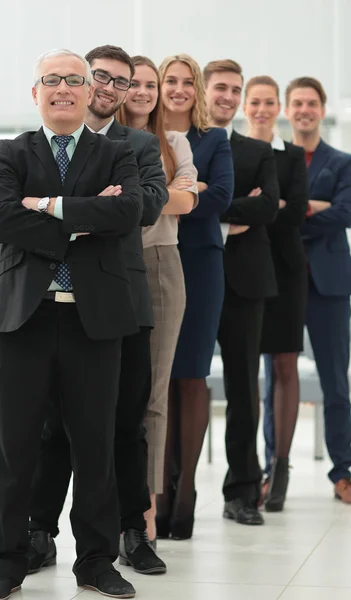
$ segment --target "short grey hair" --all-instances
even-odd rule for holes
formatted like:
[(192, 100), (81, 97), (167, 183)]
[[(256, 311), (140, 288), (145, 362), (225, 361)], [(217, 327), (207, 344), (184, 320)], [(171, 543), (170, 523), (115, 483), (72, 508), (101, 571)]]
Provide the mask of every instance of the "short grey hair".
[(41, 55), (37, 60), (35, 65), (34, 72), (34, 85), (36, 85), (40, 78), (40, 69), (42, 62), (49, 58), (53, 58), (59, 56), (69, 56), (78, 58), (81, 61), (85, 68), (86, 74), (86, 83), (91, 86), (92, 80), (91, 67), (86, 59), (82, 56), (67, 49), (55, 49)]

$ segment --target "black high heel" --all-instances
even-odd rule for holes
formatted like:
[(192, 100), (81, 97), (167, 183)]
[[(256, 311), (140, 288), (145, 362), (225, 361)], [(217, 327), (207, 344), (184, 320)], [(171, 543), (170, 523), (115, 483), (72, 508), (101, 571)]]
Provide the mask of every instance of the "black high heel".
[(194, 499), (192, 512), (187, 517), (181, 518), (173, 517), (171, 521), (170, 530), (170, 534), (172, 539), (177, 540), (186, 540), (191, 538), (193, 533), (194, 521), (194, 514), (197, 495), (197, 491), (194, 491)]
[(279, 512), (283, 510), (288, 486), (289, 480), (289, 458), (273, 458), (271, 473), (269, 479), (269, 488), (264, 505), (267, 512)]
[(162, 539), (168, 539), (170, 535), (171, 525), (171, 519), (173, 508), (176, 492), (175, 487), (168, 488), (168, 501), (167, 512), (163, 514), (159, 514), (159, 510), (157, 508), (156, 520), (156, 524), (157, 538)]

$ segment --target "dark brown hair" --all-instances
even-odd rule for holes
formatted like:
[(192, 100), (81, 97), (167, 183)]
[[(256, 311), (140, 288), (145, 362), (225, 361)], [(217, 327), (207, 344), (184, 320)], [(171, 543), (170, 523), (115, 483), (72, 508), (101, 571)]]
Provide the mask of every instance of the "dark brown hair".
[(304, 76), (293, 80), (289, 83), (286, 89), (285, 94), (286, 105), (288, 105), (290, 100), (290, 96), (292, 91), (298, 88), (311, 88), (315, 90), (319, 96), (322, 105), (325, 106), (327, 101), (327, 96), (325, 91), (320, 81), (312, 77)]
[(279, 103), (279, 87), (277, 83), (272, 77), (264, 75), (260, 76), (257, 76), (250, 79), (245, 86), (244, 101), (245, 102), (249, 91), (253, 86), (260, 85), (265, 85), (273, 87), (276, 93), (278, 101)]
[(104, 45), (95, 48), (88, 52), (85, 57), (91, 66), (94, 60), (99, 59), (112, 59), (126, 64), (129, 66), (131, 73), (132, 78), (134, 74), (134, 66), (133, 62), (131, 58), (122, 48), (111, 45)]
[[(176, 170), (176, 158), (173, 149), (168, 142), (166, 135), (163, 114), (163, 105), (160, 90), (160, 77), (156, 65), (147, 57), (138, 55), (131, 58), (134, 72), (135, 72), (135, 66), (146, 66), (152, 69), (155, 73), (157, 81), (158, 93), (158, 97), (156, 105), (149, 117), (148, 129), (159, 138), (160, 148), (168, 181), (172, 181), (174, 178)], [(115, 114), (119, 122), (124, 125), (128, 125), (128, 114), (124, 103)]]
[(207, 86), (209, 80), (212, 74), (216, 72), (231, 72), (240, 75), (243, 82), (242, 67), (238, 63), (230, 59), (226, 59), (222, 60), (212, 61), (207, 64), (203, 70), (203, 75), (205, 86)]

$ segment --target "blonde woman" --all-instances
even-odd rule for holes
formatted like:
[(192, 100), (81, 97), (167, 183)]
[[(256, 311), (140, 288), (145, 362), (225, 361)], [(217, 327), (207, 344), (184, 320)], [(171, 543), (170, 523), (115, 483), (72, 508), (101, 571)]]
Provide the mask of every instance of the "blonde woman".
[(178, 215), (189, 214), (198, 201), (197, 186), (197, 172), (193, 164), (193, 158), (189, 142), (178, 132), (165, 132), (161, 99), (159, 92), (160, 84), (157, 68), (148, 57), (137, 56), (132, 59), (135, 67), (135, 71), (128, 96), (119, 118), (122, 123), (134, 128), (147, 130), (157, 135), (159, 139), (169, 193), (169, 200), (155, 225), (143, 228), (143, 245), (144, 259), (147, 269), (155, 320), (155, 326), (151, 335), (152, 386), (145, 421), (148, 446), (148, 482), (152, 508), (145, 514), (149, 539), (153, 541), (156, 537), (155, 517), (156, 513), (156, 494), (162, 494), (167, 418), (168, 387), (176, 345), (185, 308), (185, 289), (183, 272), (178, 250)]
[[(189, 215), (181, 216), (179, 230), (179, 250), (184, 271), (187, 302), (173, 366), (169, 400), (169, 412), (166, 450), (164, 495), (158, 499), (157, 527), (159, 536), (186, 539), (192, 536), (196, 495), (195, 488), (195, 474), (208, 422), (208, 396), (206, 384), (216, 339), (224, 292), (224, 280), (222, 259), (223, 243), (219, 218), (229, 206), (233, 193), (233, 168), (230, 147), (225, 130), (218, 128), (209, 129), (203, 80), (200, 68), (196, 61), (186, 54), (166, 58), (160, 66), (161, 90), (167, 130), (181, 132), (190, 142), (198, 175), (199, 204)], [(172, 473), (176, 462), (177, 471), (176, 478), (172, 482)]]

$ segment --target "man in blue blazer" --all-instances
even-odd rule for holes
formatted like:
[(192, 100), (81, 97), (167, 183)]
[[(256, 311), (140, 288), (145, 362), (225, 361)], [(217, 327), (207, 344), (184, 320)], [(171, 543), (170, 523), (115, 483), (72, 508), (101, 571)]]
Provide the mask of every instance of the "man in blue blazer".
[[(320, 124), (325, 115), (326, 94), (320, 82), (309, 77), (292, 80), (286, 91), (286, 115), (292, 126), (294, 144), (304, 147), (309, 174), (309, 210), (302, 231), (309, 268), (309, 294), (306, 323), (313, 350), (324, 398), (325, 432), (327, 449), (334, 466), (328, 474), (335, 487), (335, 496), (346, 503), (351, 504), (351, 418), (348, 375), (350, 338), (351, 256), (346, 231), (351, 225), (351, 155), (337, 150), (326, 144), (320, 137)], [(271, 398), (272, 376), (270, 360), (266, 356), (267, 391), (265, 401), (265, 431), (268, 472), (270, 459), (274, 453), (274, 429)]]

